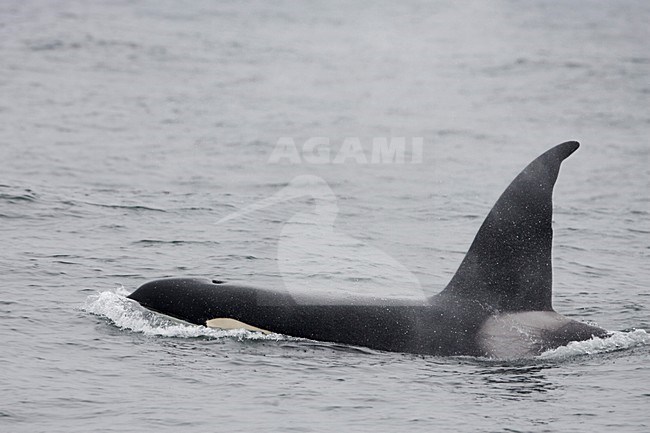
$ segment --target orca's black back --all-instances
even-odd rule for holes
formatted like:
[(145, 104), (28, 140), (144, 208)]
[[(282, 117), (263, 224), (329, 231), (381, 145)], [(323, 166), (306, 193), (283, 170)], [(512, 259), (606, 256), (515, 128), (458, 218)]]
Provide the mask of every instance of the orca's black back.
[(217, 318), (230, 318), (268, 331), (302, 338), (368, 347), (379, 350), (442, 355), (467, 354), (474, 345), (473, 333), (482, 320), (482, 313), (433, 302), (425, 301), (419, 303), (406, 300), (380, 300), (369, 298), (369, 302), (356, 305), (331, 303), (331, 299), (319, 299), (312, 298), (299, 302), (284, 292), (194, 278), (170, 278), (148, 282), (128, 296), (147, 308), (193, 324), (206, 325), (207, 321)]

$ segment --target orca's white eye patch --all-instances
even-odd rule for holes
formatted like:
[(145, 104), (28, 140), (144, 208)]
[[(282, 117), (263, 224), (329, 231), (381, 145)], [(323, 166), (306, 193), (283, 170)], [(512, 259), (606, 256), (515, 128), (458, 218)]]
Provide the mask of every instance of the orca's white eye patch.
[(215, 318), (210, 320), (206, 321), (206, 326), (212, 328), (216, 328), (225, 330), (236, 329), (244, 329), (249, 331), (260, 332), (265, 334), (269, 334), (272, 332), (245, 323), (231, 318)]

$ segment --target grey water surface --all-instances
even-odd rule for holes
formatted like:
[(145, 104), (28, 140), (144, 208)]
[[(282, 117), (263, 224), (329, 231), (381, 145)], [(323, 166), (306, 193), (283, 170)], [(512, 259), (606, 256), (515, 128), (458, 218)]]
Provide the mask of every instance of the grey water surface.
[[(346, 2), (131, 1), (3, 0), (0, 9), (0, 432), (255, 431), (383, 431), (644, 432), (650, 431), (650, 162), (650, 3), (644, 1)], [(506, 186), (528, 162), (553, 145), (573, 138), (583, 145), (563, 166), (555, 190), (554, 303), (557, 312), (610, 329), (613, 337), (570, 345), (528, 360), (421, 357), (238, 331), (221, 331), (175, 323), (142, 310), (124, 297), (147, 280), (169, 276), (201, 276), (266, 286), (329, 290), (335, 295), (368, 291), (379, 296), (436, 294), (451, 278), (487, 212)], [(249, 208), (278, 194), (285, 197), (261, 209)], [(394, 139), (394, 154), (374, 151)]]

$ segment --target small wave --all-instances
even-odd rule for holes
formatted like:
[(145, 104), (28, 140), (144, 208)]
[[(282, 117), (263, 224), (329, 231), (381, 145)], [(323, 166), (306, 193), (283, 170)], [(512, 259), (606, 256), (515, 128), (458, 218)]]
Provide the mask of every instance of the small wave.
[[(0, 200), (5, 201), (12, 203), (27, 201), (28, 202), (33, 202), (37, 200), (37, 196), (32, 190), (28, 189), (24, 189), (19, 191), (0, 192)], [(10, 188), (3, 185), (0, 185), (3, 189), (6, 188)]]
[(218, 241), (206, 240), (174, 240), (152, 239), (141, 239), (132, 243), (135, 244), (153, 245), (160, 244), (167, 244), (176, 245), (187, 244), (210, 245), (214, 244), (218, 245), (219, 243)]
[(86, 201), (81, 202), (89, 205), (106, 208), (113, 209), (125, 209), (131, 211), (145, 211), (162, 212), (164, 213), (168, 211), (163, 209), (151, 207), (150, 206), (138, 205), (114, 204), (98, 203)]
[(595, 337), (589, 340), (583, 341), (575, 341), (561, 347), (547, 351), (541, 354), (539, 358), (546, 359), (560, 359), (584, 355), (589, 355), (612, 352), (630, 349), (636, 347), (650, 345), (650, 335), (644, 329), (637, 329), (628, 332), (624, 331), (614, 331), (610, 336), (603, 338)]
[(129, 293), (121, 287), (113, 291), (105, 291), (88, 297), (85, 304), (80, 308), (84, 311), (107, 319), (118, 328), (151, 336), (185, 338), (192, 338), (205, 337), (213, 339), (232, 338), (240, 340), (286, 340), (291, 338), (278, 334), (263, 334), (242, 329), (222, 330), (200, 326), (182, 322), (148, 311), (126, 297)]

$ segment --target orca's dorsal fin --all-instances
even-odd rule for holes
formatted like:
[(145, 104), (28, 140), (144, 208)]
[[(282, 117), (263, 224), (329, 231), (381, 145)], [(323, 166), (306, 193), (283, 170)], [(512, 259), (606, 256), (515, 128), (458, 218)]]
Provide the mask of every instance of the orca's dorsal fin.
[(553, 232), (552, 227), (552, 194), (561, 163), (579, 147), (579, 142), (570, 141), (555, 146), (530, 163), (512, 182), (500, 197), (486, 218), (455, 275), (441, 294), (474, 299), (487, 308), (502, 311), (552, 311), (552, 272), (551, 253)]

